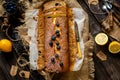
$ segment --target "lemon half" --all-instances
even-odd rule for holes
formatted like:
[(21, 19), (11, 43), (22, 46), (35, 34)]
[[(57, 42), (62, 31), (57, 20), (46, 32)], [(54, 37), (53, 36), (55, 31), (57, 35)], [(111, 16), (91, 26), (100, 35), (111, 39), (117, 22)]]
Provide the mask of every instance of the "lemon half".
[(95, 42), (99, 45), (105, 45), (108, 41), (108, 36), (104, 33), (100, 33), (98, 34), (97, 34), (95, 38)]
[(120, 43), (116, 41), (112, 41), (109, 45), (109, 52), (110, 52), (115, 54), (120, 52)]

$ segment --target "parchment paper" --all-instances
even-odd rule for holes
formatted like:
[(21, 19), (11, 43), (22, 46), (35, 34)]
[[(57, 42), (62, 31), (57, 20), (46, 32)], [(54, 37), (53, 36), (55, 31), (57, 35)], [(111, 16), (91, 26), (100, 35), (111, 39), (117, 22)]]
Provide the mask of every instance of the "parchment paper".
[[(28, 35), (31, 39), (29, 43), (30, 49), (30, 65), (31, 69), (36, 70), (37, 68), (37, 61), (36, 63), (38, 55), (37, 42), (37, 21), (34, 20), (34, 17), (37, 17), (38, 13), (38, 9), (34, 9), (36, 10), (28, 10), (26, 13), (26, 19), (25, 17), (26, 23), (25, 21), (26, 25), (27, 29), (28, 27)], [(84, 46), (83, 39), (81, 34), (83, 30), (85, 18), (85, 15), (83, 14), (83, 10), (79, 8), (73, 8), (74, 15), (75, 17), (74, 21), (76, 21), (78, 26), (79, 33), (80, 39), (81, 48), (83, 57), (81, 58), (83, 59), (77, 60), (78, 61), (74, 64), (76, 65), (74, 68), (75, 72), (76, 71), (80, 70), (81, 67), (83, 62), (84, 56)]]

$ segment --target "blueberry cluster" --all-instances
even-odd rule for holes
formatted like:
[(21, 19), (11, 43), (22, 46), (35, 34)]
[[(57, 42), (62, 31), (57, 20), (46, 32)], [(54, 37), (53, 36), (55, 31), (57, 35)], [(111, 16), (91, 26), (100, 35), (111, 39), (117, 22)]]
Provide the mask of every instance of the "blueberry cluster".
[(16, 27), (21, 25), (25, 23), (23, 21), (25, 17), (23, 14), (26, 12), (24, 11), (28, 8), (25, 6), (25, 3), (19, 0), (5, 0), (5, 3), (2, 5), (5, 11), (4, 15), (5, 13), (5, 17), (9, 18), (8, 19), (9, 24), (13, 27)]
[[(55, 61), (55, 58), (51, 58), (51, 61), (54, 65)], [(61, 68), (62, 66), (63, 68), (63, 62), (61, 60), (59, 64)], [(57, 57), (60, 55), (56, 54)]]
[(15, 2), (11, 1), (6, 3), (2, 6), (5, 8), (6, 12), (10, 14), (14, 14), (17, 10), (17, 6)]
[[(50, 45), (52, 48), (53, 46), (53, 42), (52, 42), (53, 41), (57, 40), (56, 39), (56, 37), (54, 36), (52, 36), (51, 39), (52, 40), (51, 42), (50, 40), (49, 46)], [(56, 41), (57, 49), (58, 50), (62, 49), (61, 48), (58, 41), (57, 43)]]
[[(57, 30), (55, 31), (55, 35), (51, 36), (51, 40), (49, 44), (51, 48), (52, 46), (53, 48), (53, 42), (55, 42), (55, 43), (57, 47), (56, 47), (58, 51), (59, 49), (60, 51), (61, 47), (58, 41), (55, 41), (57, 40), (55, 39), (60, 37), (60, 32), (61, 31)], [(51, 58), (51, 61), (54, 65), (55, 61), (55, 59), (56, 57), (56, 59), (59, 58), (59, 54), (57, 53), (56, 53), (54, 58)], [(61, 62), (59, 63), (60, 67), (63, 67), (63, 62), (59, 61)], [(56, 23), (56, 27), (60, 27), (59, 23)]]
[[(60, 31), (58, 30), (57, 29), (55, 33), (56, 35), (55, 37), (54, 34), (51, 38), (51, 40), (49, 44), (52, 48), (53, 46), (53, 42), (51, 41), (56, 41), (56, 38), (56, 37), (60, 37)], [(59, 42), (56, 42), (57, 48), (57, 50), (60, 50), (61, 48), (59, 44)], [(59, 27), (59, 23), (56, 23), (56, 27)]]

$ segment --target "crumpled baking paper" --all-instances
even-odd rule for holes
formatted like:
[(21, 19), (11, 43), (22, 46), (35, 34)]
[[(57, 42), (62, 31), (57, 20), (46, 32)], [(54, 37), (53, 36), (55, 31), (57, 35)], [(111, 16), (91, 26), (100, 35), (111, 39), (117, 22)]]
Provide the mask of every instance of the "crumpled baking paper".
[(75, 64), (74, 65), (73, 71), (77, 71), (80, 70), (81, 67), (84, 59), (84, 45), (82, 36), (83, 26), (84, 28), (85, 15), (83, 14), (83, 10), (79, 8), (73, 8), (73, 12), (75, 17), (74, 20), (77, 24), (78, 26), (79, 33), (80, 39), (80, 43), (82, 54), (82, 58), (77, 60)]
[(29, 43), (29, 47), (31, 48), (29, 50), (30, 54), (29, 52), (30, 57), (29, 55), (30, 65), (30, 69), (36, 70), (37, 68), (37, 64), (38, 54), (37, 41), (37, 21), (34, 19), (37, 18), (38, 14), (38, 10), (36, 9), (34, 10), (28, 10), (25, 15), (26, 15), (25, 22), (26, 26), (28, 29), (28, 35), (30, 38), (31, 39)]

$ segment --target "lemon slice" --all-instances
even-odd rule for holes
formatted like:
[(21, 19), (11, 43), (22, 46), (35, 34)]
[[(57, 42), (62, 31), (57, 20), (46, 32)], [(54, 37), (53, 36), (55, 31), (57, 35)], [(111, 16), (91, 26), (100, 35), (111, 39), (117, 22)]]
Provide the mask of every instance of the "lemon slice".
[(116, 54), (116, 53), (120, 52), (120, 43), (116, 41), (114, 41), (110, 43), (109, 46), (109, 52)]
[(12, 42), (6, 39), (2, 39), (1, 41), (0, 39), (0, 50), (4, 52), (11, 52), (12, 50)]
[(108, 36), (104, 33), (100, 33), (98, 34), (97, 34), (95, 38), (95, 42), (99, 45), (105, 45), (108, 41)]

